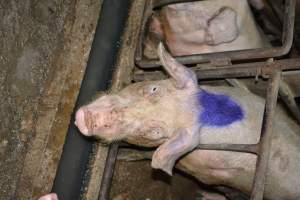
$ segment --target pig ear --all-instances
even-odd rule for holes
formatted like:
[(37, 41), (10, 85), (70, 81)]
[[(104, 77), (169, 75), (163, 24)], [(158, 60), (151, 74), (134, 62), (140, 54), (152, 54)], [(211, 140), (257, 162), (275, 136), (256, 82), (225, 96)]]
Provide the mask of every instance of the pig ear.
[(175, 86), (179, 89), (193, 88), (198, 87), (197, 82), (196, 74), (190, 69), (189, 69), (177, 61), (167, 52), (162, 43), (160, 43), (158, 47), (158, 55), (162, 64), (162, 65), (174, 80), (175, 84)]

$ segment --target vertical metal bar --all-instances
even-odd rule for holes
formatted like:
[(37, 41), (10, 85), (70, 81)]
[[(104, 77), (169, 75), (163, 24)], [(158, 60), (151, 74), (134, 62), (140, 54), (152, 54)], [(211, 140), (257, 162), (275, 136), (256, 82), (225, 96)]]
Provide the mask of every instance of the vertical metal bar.
[(281, 98), (289, 110), (296, 120), (297, 120), (298, 124), (300, 124), (300, 111), (296, 102), (295, 99), (294, 95), (289, 86), (285, 81), (281, 81), (280, 87), (279, 90), (279, 94)]
[(101, 200), (108, 200), (109, 198), (110, 190), (113, 177), (116, 160), (118, 152), (118, 144), (112, 144), (109, 149), (107, 159), (105, 164), (105, 168), (104, 170), (100, 188), (99, 196), (98, 199)]
[(260, 144), (259, 153), (257, 158), (255, 175), (253, 183), (251, 196), (250, 200), (262, 200), (263, 198), (264, 190), (265, 186), (266, 174), (268, 168), (268, 164), (270, 152), (272, 135), (273, 135), (273, 130), (272, 130), (275, 113), (275, 111), (277, 100), (281, 76), (281, 70), (277, 69), (274, 69), (269, 80), (266, 100), (263, 120), (261, 132)]

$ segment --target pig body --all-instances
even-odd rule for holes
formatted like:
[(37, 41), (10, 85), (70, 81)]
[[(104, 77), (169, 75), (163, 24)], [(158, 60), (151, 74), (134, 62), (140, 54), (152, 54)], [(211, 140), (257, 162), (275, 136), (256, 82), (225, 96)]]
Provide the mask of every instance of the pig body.
[[(277, 107), (274, 126), (274, 136), (272, 139), (272, 143), (266, 187), (265, 195), (266, 199), (275, 200), (295, 200), (300, 198), (300, 194), (299, 190), (300, 186), (300, 175), (299, 171), (300, 165), (300, 140), (297, 134), (300, 130), (298, 125), (285, 112), (281, 107)], [(233, 187), (245, 192), (250, 193), (255, 169), (256, 159), (256, 155), (245, 153), (204, 150), (195, 150), (179, 160), (177, 167), (182, 170), (194, 176), (199, 180), (208, 184), (220, 184)], [(203, 87), (208, 91), (219, 94), (227, 95), (234, 99), (244, 110), (245, 118), (239, 122), (233, 123), (229, 126), (219, 127), (206, 126), (201, 129), (200, 134), (200, 142), (204, 144), (230, 143), (239, 144), (256, 144), (259, 140), (264, 107), (264, 99), (253, 94), (236, 88), (228, 87)]]
[(177, 56), (207, 53), (259, 48), (270, 45), (266, 41), (264, 36), (259, 30), (255, 22), (248, 4), (247, 0), (211, 0), (209, 1), (201, 1), (185, 3), (174, 4), (163, 7), (157, 14), (153, 15), (149, 23), (149, 33), (146, 39), (144, 52), (147, 58), (156, 58), (156, 49), (159, 41), (164, 40), (173, 56)]
[[(124, 140), (132, 144), (149, 147), (158, 147), (153, 156), (151, 164), (153, 168), (161, 169), (170, 174), (175, 163), (179, 160), (177, 167), (195, 177), (204, 183), (230, 186), (246, 192), (250, 192), (255, 169), (256, 156), (252, 154), (209, 150), (194, 150), (201, 143), (225, 143), (256, 144), (259, 140), (264, 107), (264, 99), (243, 90), (231, 87), (215, 87), (203, 86), (199, 87), (194, 72), (180, 64), (165, 51), (161, 44), (158, 53), (162, 64), (171, 77), (170, 79), (158, 81), (149, 81), (132, 84), (116, 94), (103, 95), (93, 102), (79, 109), (76, 114), (76, 124), (83, 134), (89, 136), (96, 136), (106, 141)], [(300, 198), (300, 140), (296, 133), (300, 131), (299, 126), (278, 106), (276, 113), (267, 181), (265, 197), (271, 200), (295, 200)]]

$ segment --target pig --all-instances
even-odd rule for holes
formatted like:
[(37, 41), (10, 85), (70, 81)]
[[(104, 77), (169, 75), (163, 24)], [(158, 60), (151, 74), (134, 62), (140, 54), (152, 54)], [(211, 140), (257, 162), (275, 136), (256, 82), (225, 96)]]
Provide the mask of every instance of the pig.
[[(236, 50), (260, 48), (270, 46), (264, 35), (255, 22), (247, 0), (210, 0), (208, 1), (200, 1), (184, 3), (173, 4), (165, 6), (159, 11), (155, 12), (150, 19), (149, 23), (148, 32), (144, 44), (144, 55), (148, 58), (156, 58), (156, 49), (159, 41), (164, 41), (173, 55), (178, 56)], [(263, 2), (260, 0), (251, 0), (250, 4), (259, 9), (263, 8)]]
[[(160, 169), (171, 175), (174, 164), (179, 169), (195, 177), (200, 181), (210, 185), (224, 185), (240, 190), (246, 193), (250, 192), (254, 175), (256, 162), (256, 155), (247, 153), (196, 149), (198, 144), (215, 144), (222, 143), (245, 144), (256, 144), (259, 140), (264, 108), (264, 99), (242, 89), (226, 86), (198, 86), (196, 75), (192, 70), (179, 63), (165, 50), (163, 45), (159, 43), (158, 54), (162, 65), (171, 77), (165, 80), (140, 82), (129, 85), (119, 92), (102, 95), (91, 103), (82, 107), (76, 112), (75, 124), (84, 136), (94, 136), (108, 143), (121, 140), (136, 145), (146, 147), (158, 147), (152, 157), (151, 166), (156, 169)], [(266, 183), (265, 198), (271, 200), (293, 200), (300, 199), (300, 150), (299, 127), (280, 106), (277, 106), (276, 111), (269, 165)]]

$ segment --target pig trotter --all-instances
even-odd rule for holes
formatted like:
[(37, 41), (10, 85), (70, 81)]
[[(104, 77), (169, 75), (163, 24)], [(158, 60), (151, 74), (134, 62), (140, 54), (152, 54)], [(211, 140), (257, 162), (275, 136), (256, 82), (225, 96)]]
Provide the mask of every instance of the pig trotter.
[(189, 130), (184, 128), (182, 128), (177, 131), (177, 134), (173, 135), (175, 136), (160, 146), (154, 153), (152, 160), (151, 166), (156, 169), (160, 169), (164, 171), (170, 175), (172, 175), (172, 170), (174, 166), (176, 161), (182, 156), (187, 153), (193, 150), (199, 143), (199, 129), (195, 130)]

